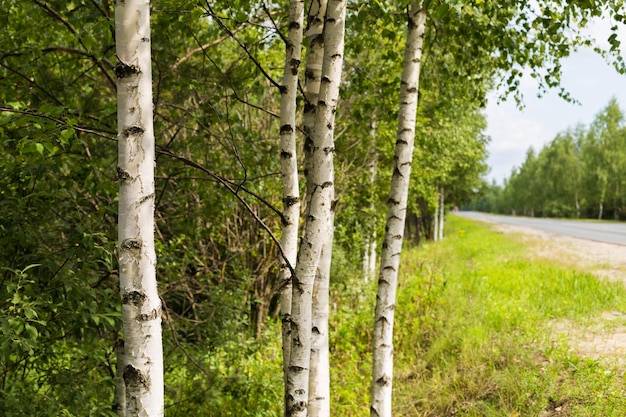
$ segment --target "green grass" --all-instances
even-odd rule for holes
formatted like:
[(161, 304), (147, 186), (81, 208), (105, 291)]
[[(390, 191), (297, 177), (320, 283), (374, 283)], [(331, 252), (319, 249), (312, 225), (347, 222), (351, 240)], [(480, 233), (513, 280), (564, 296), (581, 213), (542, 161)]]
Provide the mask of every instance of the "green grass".
[[(452, 216), (449, 220), (446, 238), (443, 242), (405, 251), (403, 255), (395, 328), (394, 416), (619, 416), (626, 415), (626, 388), (619, 372), (595, 361), (577, 356), (567, 340), (554, 334), (550, 325), (559, 319), (581, 325), (598, 317), (605, 311), (626, 311), (626, 291), (621, 284), (604, 282), (587, 273), (540, 261), (531, 261), (524, 246), (509, 237), (489, 231), (484, 225)], [(334, 315), (332, 340), (333, 416), (367, 416), (368, 412), (372, 313), (374, 285), (363, 290), (366, 295), (343, 298), (340, 311)]]

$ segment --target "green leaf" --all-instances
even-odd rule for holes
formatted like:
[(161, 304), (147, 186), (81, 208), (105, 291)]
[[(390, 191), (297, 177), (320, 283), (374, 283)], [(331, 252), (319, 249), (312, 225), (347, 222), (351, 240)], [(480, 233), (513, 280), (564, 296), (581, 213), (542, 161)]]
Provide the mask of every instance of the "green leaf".
[(396, 32), (392, 30), (388, 29), (384, 29), (382, 33), (382, 36), (387, 39), (391, 40), (395, 40), (396, 36)]
[(27, 332), (31, 339), (37, 339), (38, 335), (38, 331), (37, 328), (29, 324), (26, 324), (25, 327)]
[(59, 138), (60, 142), (64, 145), (69, 144), (70, 140), (74, 135), (74, 129), (65, 129), (60, 132)]
[(19, 304), (21, 301), (21, 297), (19, 293), (14, 293), (11, 301), (13, 305), (14, 304)]
[(27, 271), (33, 268), (41, 266), (41, 264), (33, 264), (29, 265), (23, 269), (22, 269), (21, 273), (23, 274)]
[(30, 320), (36, 319), (38, 316), (36, 311), (28, 307), (24, 307), (24, 315)]

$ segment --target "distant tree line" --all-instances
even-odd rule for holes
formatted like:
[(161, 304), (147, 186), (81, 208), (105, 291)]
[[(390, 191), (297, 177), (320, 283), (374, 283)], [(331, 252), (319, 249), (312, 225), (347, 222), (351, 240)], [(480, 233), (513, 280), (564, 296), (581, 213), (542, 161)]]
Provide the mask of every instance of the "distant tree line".
[(506, 214), (547, 217), (614, 219), (626, 220), (626, 175), (626, 127), (624, 123), (624, 115), (614, 97), (588, 127), (580, 125), (559, 134), (538, 152), (531, 147), (528, 151), (524, 163), (519, 167), (514, 168), (509, 178), (504, 181), (504, 187), (493, 183), (484, 187), (482, 197), (472, 203), (469, 208), (481, 211)]

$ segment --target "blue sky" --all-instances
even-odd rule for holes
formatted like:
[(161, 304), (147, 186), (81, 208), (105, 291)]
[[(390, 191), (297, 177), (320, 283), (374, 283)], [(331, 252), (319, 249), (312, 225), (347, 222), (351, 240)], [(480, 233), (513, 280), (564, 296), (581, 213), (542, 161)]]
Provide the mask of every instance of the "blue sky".
[[(491, 139), (488, 163), (491, 169), (487, 177), (490, 182), (494, 178), (500, 185), (515, 166), (519, 166), (523, 163), (527, 149), (531, 146), (537, 150), (550, 141), (559, 133), (580, 124), (589, 125), (595, 117), (608, 103), (611, 98), (615, 97), (624, 111), (626, 111), (626, 75), (620, 75), (596, 53), (590, 50), (581, 50), (564, 61), (562, 85), (575, 98), (582, 104), (579, 105), (568, 103), (559, 97), (555, 90), (541, 99), (537, 98), (537, 89), (535, 81), (529, 77), (525, 77), (521, 84), (525, 106), (524, 110), (518, 110), (512, 99), (498, 105), (495, 94), (491, 96), (486, 111), (488, 126), (486, 133)], [(600, 23), (592, 28), (590, 32), (600, 45), (605, 44), (604, 40), (608, 37), (608, 23)]]

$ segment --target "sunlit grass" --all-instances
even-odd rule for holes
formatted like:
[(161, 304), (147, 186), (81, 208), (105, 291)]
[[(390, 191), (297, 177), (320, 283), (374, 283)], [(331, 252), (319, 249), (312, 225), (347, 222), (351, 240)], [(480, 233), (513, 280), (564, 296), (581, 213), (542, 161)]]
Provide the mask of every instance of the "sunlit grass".
[[(566, 338), (555, 334), (551, 324), (559, 320), (582, 324), (599, 317), (605, 311), (626, 311), (626, 292), (622, 284), (605, 282), (587, 273), (531, 258), (522, 242), (488, 230), (484, 225), (451, 216), (444, 242), (404, 251), (395, 325), (395, 347), (394, 416), (540, 416), (544, 415), (599, 416), (626, 415), (625, 386), (618, 372), (598, 362), (578, 356)], [(361, 303), (334, 315), (333, 324), (337, 336), (333, 336), (333, 414), (344, 416), (368, 416), (370, 357), (373, 293), (376, 289), (369, 287)]]

